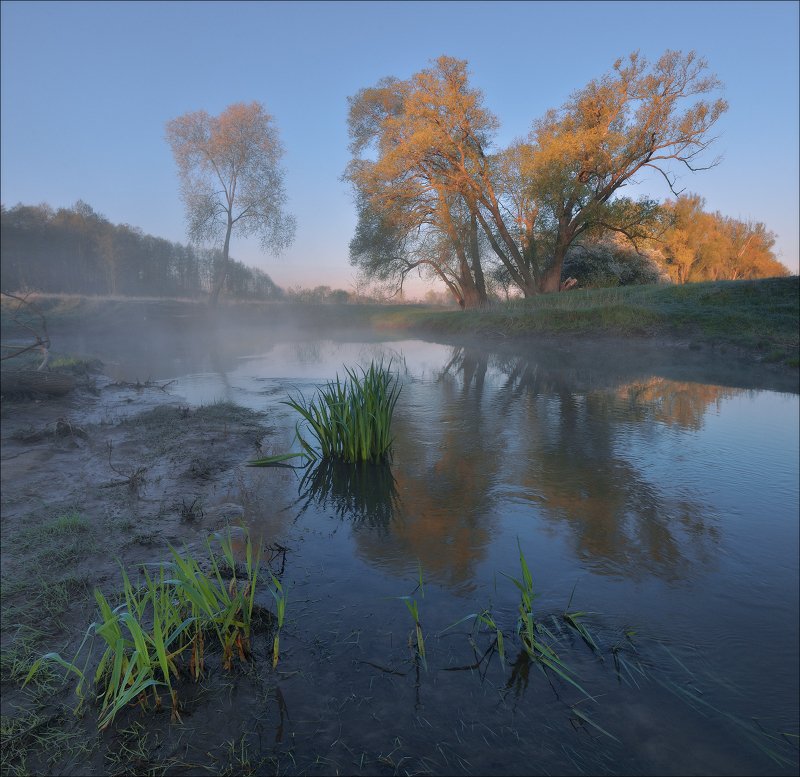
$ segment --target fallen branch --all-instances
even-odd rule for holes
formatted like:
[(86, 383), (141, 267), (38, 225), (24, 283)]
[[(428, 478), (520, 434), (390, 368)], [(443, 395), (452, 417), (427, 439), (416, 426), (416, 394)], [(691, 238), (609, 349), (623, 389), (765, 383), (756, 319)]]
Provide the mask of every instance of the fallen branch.
[[(27, 352), (40, 349), (43, 357), (41, 364), (37, 367), (37, 371), (44, 370), (49, 360), (50, 337), (47, 331), (46, 320), (44, 316), (33, 303), (28, 300), (27, 295), (23, 297), (3, 291), (2, 295), (17, 301), (18, 304), (11, 314), (11, 321), (21, 328), (29, 332), (34, 337), (34, 342), (26, 346), (10, 345), (4, 344), (0, 347), (11, 352), (0, 356), (0, 361), (18, 357)], [(23, 312), (29, 312), (40, 320), (40, 331), (30, 323), (23, 320)]]

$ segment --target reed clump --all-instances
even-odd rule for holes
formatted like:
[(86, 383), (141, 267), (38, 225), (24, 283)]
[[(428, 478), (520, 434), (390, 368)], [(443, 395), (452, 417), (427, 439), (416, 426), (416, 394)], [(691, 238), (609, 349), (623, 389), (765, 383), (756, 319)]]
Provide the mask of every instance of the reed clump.
[(388, 455), (392, 444), (391, 419), (401, 390), (396, 377), (383, 363), (371, 362), (368, 368), (361, 368), (361, 375), (354, 369), (345, 367), (346, 376), (343, 380), (338, 376), (319, 389), (315, 398), (308, 402), (301, 396), (287, 400), (286, 404), (298, 412), (307, 429), (308, 438), (304, 437), (298, 424), (297, 435), (304, 452), (310, 459), (336, 459), (349, 463), (383, 461)]
[(387, 461), (392, 446), (391, 423), (393, 414), (401, 389), (396, 376), (382, 361), (376, 364), (373, 360), (368, 368), (360, 368), (361, 374), (345, 365), (346, 378), (340, 379), (338, 373), (335, 379), (318, 388), (316, 396), (310, 402), (301, 395), (287, 399), (283, 402), (298, 412), (301, 418), (296, 427), (296, 436), (303, 450), (265, 457), (248, 462), (248, 466), (259, 467), (292, 466), (285, 463), (289, 460), (298, 457), (305, 460), (305, 464), (318, 461), (336, 461), (350, 464), (367, 462), (376, 463)]
[[(101, 617), (89, 626), (74, 659), (70, 663), (56, 653), (48, 653), (35, 661), (26, 678), (26, 685), (47, 664), (55, 662), (79, 677), (76, 692), (81, 707), (86, 694), (87, 670), (92, 653), (90, 641), (99, 636), (106, 646), (93, 674), (93, 684), (101, 701), (98, 728), (105, 729), (123, 708), (132, 703), (139, 703), (142, 708), (160, 708), (164, 691), (170, 699), (173, 719), (180, 720), (175, 682), (185, 670), (195, 682), (203, 676), (207, 639), (215, 637), (222, 651), (222, 666), (229, 670), (237, 656), (242, 662), (250, 658), (250, 640), (256, 589), (261, 561), (261, 546), (255, 547), (246, 535), (244, 570), (236, 563), (230, 537), (227, 533), (220, 539), (221, 557), (216, 554), (207, 540), (212, 573), (204, 574), (197, 559), (186, 551), (182, 553), (171, 547), (172, 563), (152, 575), (144, 568), (144, 582), (135, 587), (123, 568), (124, 595), (122, 603), (113, 608), (100, 589), (94, 590)], [(230, 570), (231, 578), (223, 579), (222, 569)], [(279, 621), (283, 621), (285, 603), (280, 608)], [(85, 651), (82, 669), (77, 661)], [(273, 666), (278, 662), (276, 645)]]

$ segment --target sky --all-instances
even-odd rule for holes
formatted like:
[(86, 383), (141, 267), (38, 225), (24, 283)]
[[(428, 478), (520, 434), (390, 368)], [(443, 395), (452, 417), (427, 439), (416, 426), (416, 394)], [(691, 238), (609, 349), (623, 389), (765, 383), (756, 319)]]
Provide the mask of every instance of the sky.
[[(5, 0), (0, 4), (2, 45), (0, 49), (0, 192), (4, 206), (45, 202), (58, 209), (82, 200), (114, 223), (126, 223), (168, 240), (187, 243), (186, 221), (174, 162), (164, 136), (167, 120), (200, 109), (216, 115), (232, 103), (259, 101), (275, 118), (283, 144), (287, 208), (298, 220), (294, 245), (278, 257), (262, 252), (257, 242), (232, 238), (231, 256), (268, 273), (282, 287), (327, 285), (351, 290), (356, 273), (347, 258), (356, 220), (352, 193), (341, 177), (348, 162), (347, 97), (389, 75), (407, 79), (442, 54), (468, 60), (472, 82), (499, 120), (498, 148), (527, 134), (534, 119), (566, 102), (572, 92), (611, 70), (614, 62), (636, 50), (653, 62), (667, 49), (698, 52), (722, 82), (730, 108), (720, 121), (710, 156), (722, 156), (720, 164), (707, 172), (681, 173), (678, 186), (705, 198), (706, 209), (743, 220), (762, 222), (775, 234), (778, 259), (798, 273), (800, 104), (800, 2), (222, 2), (25, 2)], [(646, 178), (635, 192), (664, 200), (671, 195), (662, 177)], [(411, 285), (412, 296), (426, 287)]]

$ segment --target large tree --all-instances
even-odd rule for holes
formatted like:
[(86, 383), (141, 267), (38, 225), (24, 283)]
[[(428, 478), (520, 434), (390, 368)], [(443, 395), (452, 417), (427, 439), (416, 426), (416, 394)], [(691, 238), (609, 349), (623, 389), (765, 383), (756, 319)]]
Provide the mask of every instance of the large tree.
[(649, 169), (658, 171), (675, 193), (675, 165), (692, 171), (703, 168), (702, 155), (713, 139), (710, 132), (728, 105), (723, 100), (707, 101), (704, 97), (721, 86), (716, 78), (707, 74), (707, 63), (695, 55), (668, 51), (652, 66), (637, 54), (615, 64), (613, 72), (577, 91), (561, 110), (552, 110), (535, 123), (529, 138), (498, 151), (491, 148), (498, 120), (482, 106), (482, 93), (469, 86), (466, 62), (444, 56), (406, 81), (387, 79), (351, 98), (350, 127), (354, 157), (347, 175), (373, 210), (409, 232), (433, 224), (441, 232), (447, 226), (436, 203), (457, 198), (480, 226), (507, 276), (527, 296), (560, 289), (565, 252), (582, 237), (596, 237), (608, 232), (622, 233), (635, 242), (649, 236), (662, 223), (655, 200), (620, 197), (620, 190)]
[[(482, 105), (482, 93), (469, 87), (465, 62), (440, 56), (430, 68), (415, 74), (405, 82), (390, 77), (350, 98), (349, 126), (353, 156), (346, 175), (356, 190), (360, 224), (350, 253), (355, 265), (375, 264), (382, 255), (391, 259), (398, 272), (424, 266), (443, 280), (463, 308), (479, 306), (487, 301), (477, 235), (477, 203), (462, 179), (474, 165), (482, 164), (482, 147), (489, 143), (498, 122)], [(370, 236), (383, 242), (373, 243), (370, 257)], [(394, 251), (386, 253), (388, 239)]]
[(212, 285), (210, 303), (216, 304), (228, 272), (230, 243), (234, 227), (239, 236), (258, 235), (264, 249), (278, 254), (293, 241), (296, 220), (283, 211), (286, 199), (283, 183), (284, 172), (279, 165), (283, 150), (273, 118), (258, 102), (233, 104), (218, 116), (211, 116), (204, 111), (188, 113), (167, 123), (166, 132), (178, 168), (182, 195), (187, 211), (189, 239), (193, 242), (222, 241), (221, 260)]
[(656, 215), (655, 203), (650, 199), (635, 201), (617, 196), (621, 188), (636, 182), (637, 177), (651, 169), (663, 177), (671, 191), (676, 194), (676, 170), (695, 171), (715, 165), (717, 160), (703, 160), (703, 154), (714, 139), (710, 133), (728, 105), (723, 99), (708, 101), (705, 96), (720, 89), (718, 78), (707, 73), (707, 63), (695, 54), (667, 51), (652, 66), (637, 53), (615, 63), (613, 72), (577, 91), (560, 110), (551, 110), (533, 125), (526, 154), (522, 155), (520, 172), (544, 223), (543, 234), (547, 247), (543, 262), (536, 268), (539, 291), (558, 291), (563, 263), (568, 247), (585, 232), (617, 231), (634, 240), (646, 236)]
[(435, 203), (438, 210), (446, 209), (445, 213), (431, 215), (436, 221), (409, 225), (397, 211), (376, 211), (365, 198), (359, 197), (357, 203), (358, 218), (355, 234), (350, 243), (350, 259), (362, 278), (385, 284), (391, 295), (401, 290), (408, 275), (416, 271), (423, 277), (436, 278), (443, 282), (456, 302), (462, 309), (480, 306), (486, 302), (486, 286), (480, 258), (485, 251), (476, 220), (458, 199), (452, 196)]

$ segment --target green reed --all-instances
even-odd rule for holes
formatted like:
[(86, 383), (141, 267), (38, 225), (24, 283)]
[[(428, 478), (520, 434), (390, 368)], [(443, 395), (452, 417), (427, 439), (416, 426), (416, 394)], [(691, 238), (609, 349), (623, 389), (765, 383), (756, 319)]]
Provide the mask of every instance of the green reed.
[(392, 416), (400, 391), (396, 376), (382, 363), (371, 362), (368, 369), (361, 368), (360, 377), (355, 370), (345, 367), (346, 376), (343, 380), (338, 377), (318, 389), (315, 399), (307, 402), (301, 395), (284, 402), (297, 411), (305, 423), (310, 439), (303, 438), (298, 423), (297, 436), (305, 454), (312, 460), (334, 458), (350, 463), (365, 461), (380, 461), (388, 456), (392, 444), (391, 427)]
[[(427, 669), (427, 662), (425, 645), (422, 626), (419, 615), (419, 606), (417, 601), (410, 595), (397, 597), (404, 602), (414, 622), (416, 643), (416, 654), (426, 671)], [(422, 568), (420, 563), (418, 567), (418, 584), (415, 590), (419, 590), (422, 598), (424, 599), (424, 589)]]
[[(198, 681), (204, 670), (204, 643), (207, 634), (215, 634), (222, 649), (222, 667), (230, 669), (236, 653), (243, 662), (250, 656), (249, 643), (256, 587), (261, 560), (260, 546), (254, 550), (250, 538), (246, 537), (244, 575), (238, 573), (230, 535), (221, 538), (221, 560), (208, 545), (213, 575), (207, 576), (201, 571), (198, 561), (186, 551), (182, 554), (171, 547), (173, 559), (171, 577), (167, 577), (163, 567), (153, 577), (144, 568), (144, 583), (137, 588), (132, 585), (126, 571), (122, 569), (124, 601), (113, 609), (99, 588), (94, 591), (101, 617), (89, 626), (72, 663), (55, 653), (48, 653), (34, 662), (25, 681), (26, 685), (46, 662), (57, 663), (80, 678), (76, 691), (80, 707), (85, 696), (86, 672), (91, 652), (89, 648), (82, 670), (76, 663), (90, 637), (100, 637), (106, 646), (94, 673), (93, 681), (102, 702), (97, 725), (102, 729), (110, 724), (118, 712), (134, 701), (146, 709), (149, 705), (148, 693), (157, 708), (161, 706), (161, 692), (165, 689), (170, 698), (173, 719), (179, 719), (177, 694), (173, 681), (180, 676), (181, 658), (188, 655), (188, 674)], [(231, 578), (226, 582), (219, 567), (222, 560), (230, 570)], [(279, 608), (279, 624), (283, 619), (285, 605)]]
[(541, 623), (536, 622), (533, 612), (533, 602), (536, 597), (531, 573), (518, 540), (519, 557), (522, 575), (522, 580), (506, 575), (515, 585), (520, 593), (520, 601), (518, 608), (517, 632), (520, 637), (523, 648), (529, 659), (543, 667), (549, 669), (586, 695), (590, 696), (573, 678), (570, 670), (547, 641), (555, 641), (554, 635)]
[(278, 579), (270, 572), (271, 579), (274, 587), (269, 590), (275, 600), (276, 604), (276, 612), (277, 624), (273, 644), (272, 667), (276, 668), (279, 658), (280, 635), (284, 622), (287, 596), (284, 587)]

